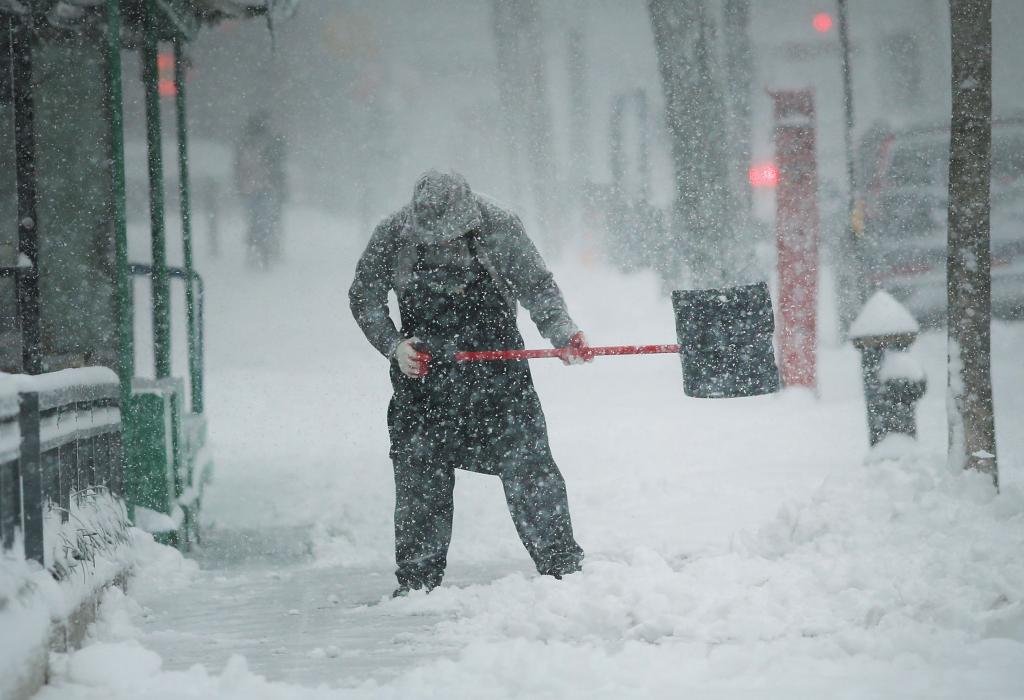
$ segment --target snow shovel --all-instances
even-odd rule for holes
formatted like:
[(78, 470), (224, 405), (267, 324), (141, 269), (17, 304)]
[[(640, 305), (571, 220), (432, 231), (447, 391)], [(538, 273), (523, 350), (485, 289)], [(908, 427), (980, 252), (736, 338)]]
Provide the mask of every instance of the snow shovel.
[[(774, 320), (767, 284), (763, 283), (719, 289), (673, 291), (672, 298), (676, 321), (678, 344), (611, 346), (594, 346), (587, 349), (588, 356), (636, 355), (679, 353), (682, 365), (685, 395), (699, 398), (733, 398), (773, 393), (779, 389), (779, 376), (772, 343)], [(565, 358), (569, 352), (568, 348), (537, 350), (458, 351), (454, 354), (457, 362)]]

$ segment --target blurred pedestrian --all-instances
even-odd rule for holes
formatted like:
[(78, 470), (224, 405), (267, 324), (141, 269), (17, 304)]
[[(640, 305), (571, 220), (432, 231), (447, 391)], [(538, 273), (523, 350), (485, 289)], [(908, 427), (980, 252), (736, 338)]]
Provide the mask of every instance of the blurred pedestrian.
[[(429, 171), (416, 182), (412, 202), (384, 220), (374, 232), (360, 260), (349, 294), (352, 313), (369, 340), (391, 363), (392, 399), (387, 414), (396, 487), (395, 540), (398, 586), (395, 596), (441, 584), (452, 530), (455, 468), (500, 476), (516, 530), (540, 573), (558, 578), (581, 569), (583, 554), (573, 535), (564, 480), (551, 455), (543, 411), (526, 361), (454, 362), (454, 350), (519, 349), (525, 347), (516, 323), (517, 302), (526, 307), (541, 333), (557, 347), (569, 347), (568, 363), (591, 360), (584, 335), (571, 320), (559, 289), (517, 217), (474, 194), (462, 176)], [(400, 333), (388, 313), (388, 294), (393, 289), (397, 295), (402, 327)]]
[(248, 222), (247, 239), (247, 261), (250, 266), (263, 269), (280, 260), (282, 252), (282, 209), (286, 198), (285, 147), (283, 137), (272, 130), (270, 123), (270, 114), (260, 110), (249, 117), (237, 144), (235, 162), (236, 187), (241, 198)]

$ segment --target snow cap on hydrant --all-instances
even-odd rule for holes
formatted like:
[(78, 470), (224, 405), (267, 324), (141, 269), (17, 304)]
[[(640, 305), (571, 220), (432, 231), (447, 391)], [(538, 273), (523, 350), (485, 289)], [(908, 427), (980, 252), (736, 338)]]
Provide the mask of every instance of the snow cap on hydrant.
[[(919, 324), (910, 312), (887, 292), (880, 290), (871, 297), (850, 327), (848, 334), (853, 344), (861, 353), (861, 364), (870, 443), (873, 447), (884, 442), (902, 441), (904, 445), (917, 434), (916, 404), (926, 392), (927, 382), (923, 368), (907, 350), (913, 344), (919, 330)], [(877, 455), (870, 455), (869, 460), (886, 457), (890, 453), (886, 447)]]
[(918, 322), (908, 310), (887, 292), (883, 290), (879, 290), (870, 298), (849, 328), (848, 335), (851, 339), (884, 336), (915, 335), (921, 330)]
[(481, 225), (481, 215), (476, 199), (464, 177), (457, 173), (442, 173), (436, 170), (429, 170), (416, 181), (412, 202), (412, 234), (419, 244), (436, 244), (453, 240)]

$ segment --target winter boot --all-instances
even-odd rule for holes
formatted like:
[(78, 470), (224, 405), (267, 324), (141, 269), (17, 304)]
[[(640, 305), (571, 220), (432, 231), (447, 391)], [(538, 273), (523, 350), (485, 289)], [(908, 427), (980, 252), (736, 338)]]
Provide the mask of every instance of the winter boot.
[(538, 572), (542, 575), (548, 575), (560, 580), (564, 576), (582, 571), (582, 563), (583, 557), (582, 552), (571, 552), (561, 552), (543, 557), (543, 564), (538, 566)]
[(408, 596), (413, 590), (424, 590), (428, 594), (437, 586), (433, 585), (415, 585), (401, 584), (393, 591), (392, 596), (393, 599)]

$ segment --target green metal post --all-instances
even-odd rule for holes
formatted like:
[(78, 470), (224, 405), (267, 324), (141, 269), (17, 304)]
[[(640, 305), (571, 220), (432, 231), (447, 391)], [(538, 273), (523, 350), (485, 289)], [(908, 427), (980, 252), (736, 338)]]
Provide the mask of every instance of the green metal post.
[(112, 168), (114, 196), (113, 200), (116, 270), (116, 296), (118, 315), (119, 373), (122, 412), (127, 412), (131, 393), (131, 384), (134, 373), (133, 308), (131, 281), (128, 264), (125, 192), (122, 76), (121, 61), (121, 17), (119, 0), (107, 0), (107, 30), (108, 108), (111, 133)]
[(32, 14), (27, 13), (22, 18), (12, 15), (9, 20), (10, 79), (12, 88), (15, 147), (15, 168), (18, 216), (17, 225), (19, 256), (16, 275), (16, 294), (22, 346), (22, 370), (27, 374), (39, 374), (44, 371), (40, 325), (39, 229), (38, 225), (35, 108), (33, 76), (32, 46), (34, 31)]
[(182, 227), (184, 279), (186, 305), (191, 403), (193, 413), (201, 414), (203, 410), (203, 381), (197, 335), (195, 301), (194, 296), (191, 209), (188, 158), (187, 116), (185, 87), (187, 64), (184, 54), (184, 40), (180, 36), (174, 41), (175, 91), (176, 121), (178, 145), (179, 177), (179, 193)]
[(143, 78), (145, 97), (149, 176), (152, 260), (152, 297), (154, 357), (156, 378), (170, 377), (171, 369), (170, 305), (169, 282), (166, 266), (166, 243), (164, 193), (163, 188), (162, 153), (158, 61), (157, 11), (156, 0), (144, 0), (144, 33), (142, 47)]

